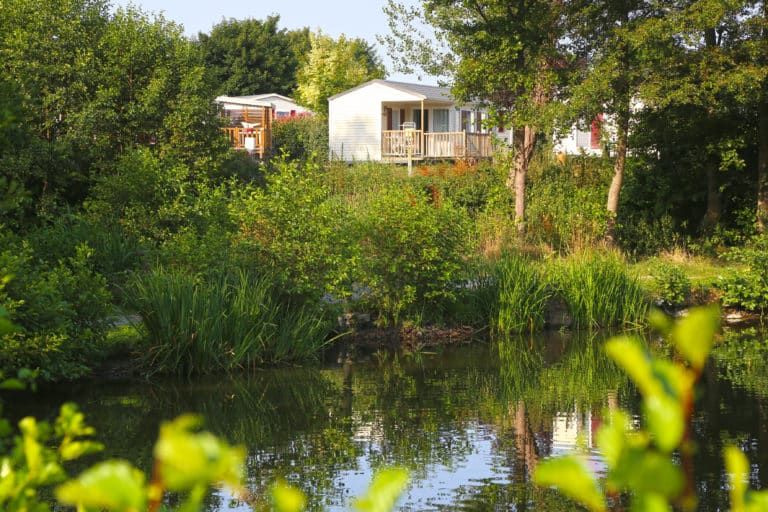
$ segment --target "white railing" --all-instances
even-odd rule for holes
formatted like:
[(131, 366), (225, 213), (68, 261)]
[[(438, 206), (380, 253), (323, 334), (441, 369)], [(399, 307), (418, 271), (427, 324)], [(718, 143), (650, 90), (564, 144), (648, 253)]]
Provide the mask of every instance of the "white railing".
[[(421, 130), (413, 132), (412, 155), (417, 157), (438, 158), (492, 157), (492, 148), (490, 134), (483, 134), (460, 132), (431, 132), (422, 134)], [(398, 130), (387, 130), (382, 133), (382, 158), (405, 158), (407, 154), (409, 132)], [(424, 143), (424, 152), (421, 151), (422, 135)]]

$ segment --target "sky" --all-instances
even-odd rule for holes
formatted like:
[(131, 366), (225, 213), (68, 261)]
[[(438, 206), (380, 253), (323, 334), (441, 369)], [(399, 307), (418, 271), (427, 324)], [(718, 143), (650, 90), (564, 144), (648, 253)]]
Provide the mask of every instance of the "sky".
[[(320, 28), (324, 33), (337, 38), (343, 33), (350, 38), (362, 38), (374, 45), (388, 72), (388, 79), (415, 82), (419, 81), (417, 76), (393, 73), (391, 60), (384, 49), (376, 40), (376, 35), (386, 35), (389, 31), (386, 14), (382, 11), (387, 0), (238, 0), (113, 0), (113, 6), (137, 5), (145, 11), (157, 13), (162, 12), (165, 18), (183, 25), (187, 36), (194, 36), (201, 32), (209, 32), (214, 25), (228, 18), (241, 19), (253, 18), (262, 20), (271, 15), (280, 15), (279, 28), (296, 29), (308, 27), (313, 31)], [(435, 84), (437, 80), (424, 76), (422, 83)]]

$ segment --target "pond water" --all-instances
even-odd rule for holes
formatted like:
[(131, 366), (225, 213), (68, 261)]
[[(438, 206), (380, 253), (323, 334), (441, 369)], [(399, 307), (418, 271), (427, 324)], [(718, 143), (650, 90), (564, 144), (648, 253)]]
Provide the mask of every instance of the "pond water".
[[(588, 451), (590, 464), (600, 472), (604, 464), (594, 447), (594, 435), (602, 421), (605, 408), (622, 407), (636, 413), (639, 398), (622, 373), (602, 354), (603, 336), (570, 334), (449, 347), (407, 355), (386, 353), (335, 355), (322, 367), (265, 370), (234, 378), (209, 378), (187, 382), (165, 381), (134, 383), (80, 383), (37, 393), (30, 399), (10, 399), (5, 410), (12, 415), (31, 414), (50, 420), (62, 401), (77, 401), (108, 448), (102, 456), (126, 458), (148, 472), (159, 422), (189, 411), (204, 415), (208, 429), (248, 448), (247, 482), (257, 499), (264, 499), (268, 486), (279, 476), (302, 488), (310, 498), (310, 509), (349, 509), (350, 499), (365, 489), (375, 468), (396, 464), (410, 468), (411, 483), (399, 510), (573, 510), (572, 505), (553, 491), (534, 488), (528, 483), (533, 469), (543, 458), (580, 449)], [(700, 510), (727, 510), (727, 490), (721, 460), (723, 443), (737, 443), (752, 462), (752, 487), (768, 488), (768, 339), (759, 329), (728, 330), (703, 375), (695, 415), (696, 459)], [(206, 503), (209, 511), (252, 509), (222, 492), (215, 492)], [(652, 342), (655, 351), (666, 352), (664, 345)]]

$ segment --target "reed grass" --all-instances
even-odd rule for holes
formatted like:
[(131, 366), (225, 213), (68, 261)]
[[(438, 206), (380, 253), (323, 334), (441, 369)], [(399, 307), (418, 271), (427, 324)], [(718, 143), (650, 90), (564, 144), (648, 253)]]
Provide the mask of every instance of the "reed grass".
[(148, 373), (194, 374), (227, 371), (269, 363), (283, 363), (315, 357), (326, 341), (330, 332), (330, 325), (319, 310), (302, 307), (298, 308), (279, 302), (272, 283), (269, 279), (242, 271), (205, 278), (178, 270), (158, 269), (146, 275), (136, 277), (127, 292), (132, 307), (142, 317), (144, 334), (149, 346), (142, 358)]
[(505, 254), (497, 264), (496, 271), (498, 291), (498, 306), (492, 317), (492, 330), (499, 335), (504, 335), (539, 330), (544, 327), (547, 301), (551, 295), (546, 283), (536, 267), (529, 259), (517, 254)]
[(611, 251), (584, 251), (570, 256), (551, 266), (548, 271), (554, 290), (565, 300), (573, 319), (575, 328), (592, 328), (627, 325), (640, 323), (646, 316), (649, 304), (636, 275), (630, 271), (626, 263), (618, 253)]

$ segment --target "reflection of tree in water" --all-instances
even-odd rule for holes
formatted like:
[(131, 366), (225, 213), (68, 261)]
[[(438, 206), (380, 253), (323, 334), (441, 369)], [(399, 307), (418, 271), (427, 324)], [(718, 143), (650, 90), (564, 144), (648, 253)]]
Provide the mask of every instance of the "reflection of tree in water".
[(704, 371), (701, 383), (701, 392), (695, 408), (694, 429), (697, 450), (694, 458), (698, 493), (701, 499), (699, 510), (718, 510), (718, 505), (727, 500), (727, 482), (725, 478), (722, 451), (726, 444), (736, 444), (748, 457), (757, 470), (751, 473), (751, 486), (761, 489), (768, 488), (768, 335), (765, 330), (754, 326), (749, 328), (727, 329), (723, 332), (721, 341), (713, 348), (710, 361)]
[[(287, 368), (261, 371), (235, 378), (218, 378), (199, 381), (68, 387), (48, 396), (36, 396), (22, 413), (46, 416), (32, 409), (38, 404), (58, 404), (68, 399), (80, 403), (112, 455), (127, 458), (148, 469), (159, 422), (187, 411), (205, 415), (207, 428), (229, 440), (249, 446), (247, 475), (250, 488), (261, 498), (277, 476), (284, 476), (307, 492), (311, 510), (348, 503), (347, 479), (359, 473), (366, 482), (375, 466), (397, 464), (410, 466), (415, 487), (428, 487), (439, 477), (446, 481), (440, 491), (452, 504), (436, 501), (432, 508), (543, 510), (573, 510), (573, 506), (555, 492), (530, 486), (530, 474), (541, 459), (559, 450), (573, 449), (579, 432), (584, 433), (584, 444), (589, 446), (604, 408), (620, 406), (634, 410), (634, 393), (623, 374), (603, 355), (603, 338), (581, 334), (538, 339), (509, 339), (494, 343), (437, 349), (438, 354), (388, 355), (359, 362), (343, 356), (332, 369)], [(697, 406), (696, 433), (699, 444), (697, 467), (701, 490), (707, 502), (724, 504), (720, 434), (739, 443), (754, 463), (767, 468), (768, 414), (763, 369), (767, 358), (755, 347), (719, 347), (702, 383), (707, 389)], [(454, 483), (452, 475), (473, 470), (472, 464), (482, 464), (483, 475)], [(209, 510), (228, 510), (227, 499), (219, 494), (208, 501)], [(754, 487), (767, 487), (765, 472), (755, 472)], [(733, 376), (733, 381), (718, 380), (719, 374)], [(736, 367), (744, 367), (747, 373), (736, 374)], [(22, 404), (8, 403), (8, 411)]]
[(540, 460), (552, 454), (556, 444), (566, 442), (565, 448), (576, 449), (579, 440), (571, 434), (577, 433), (586, 447), (594, 447), (594, 434), (602, 421), (602, 411), (606, 408), (616, 408), (618, 404), (617, 396), (628, 392), (628, 380), (606, 356), (603, 349), (604, 336), (598, 336), (593, 333), (581, 333), (570, 337), (542, 338), (532, 342), (526, 339), (514, 338), (500, 341), (498, 345), (501, 396), (507, 405), (507, 415), (497, 418), (497, 445), (500, 452), (507, 453), (513, 484), (530, 490), (514, 504), (521, 510), (532, 504), (536, 510), (545, 505), (539, 502), (546, 497), (539, 491), (526, 486)]

